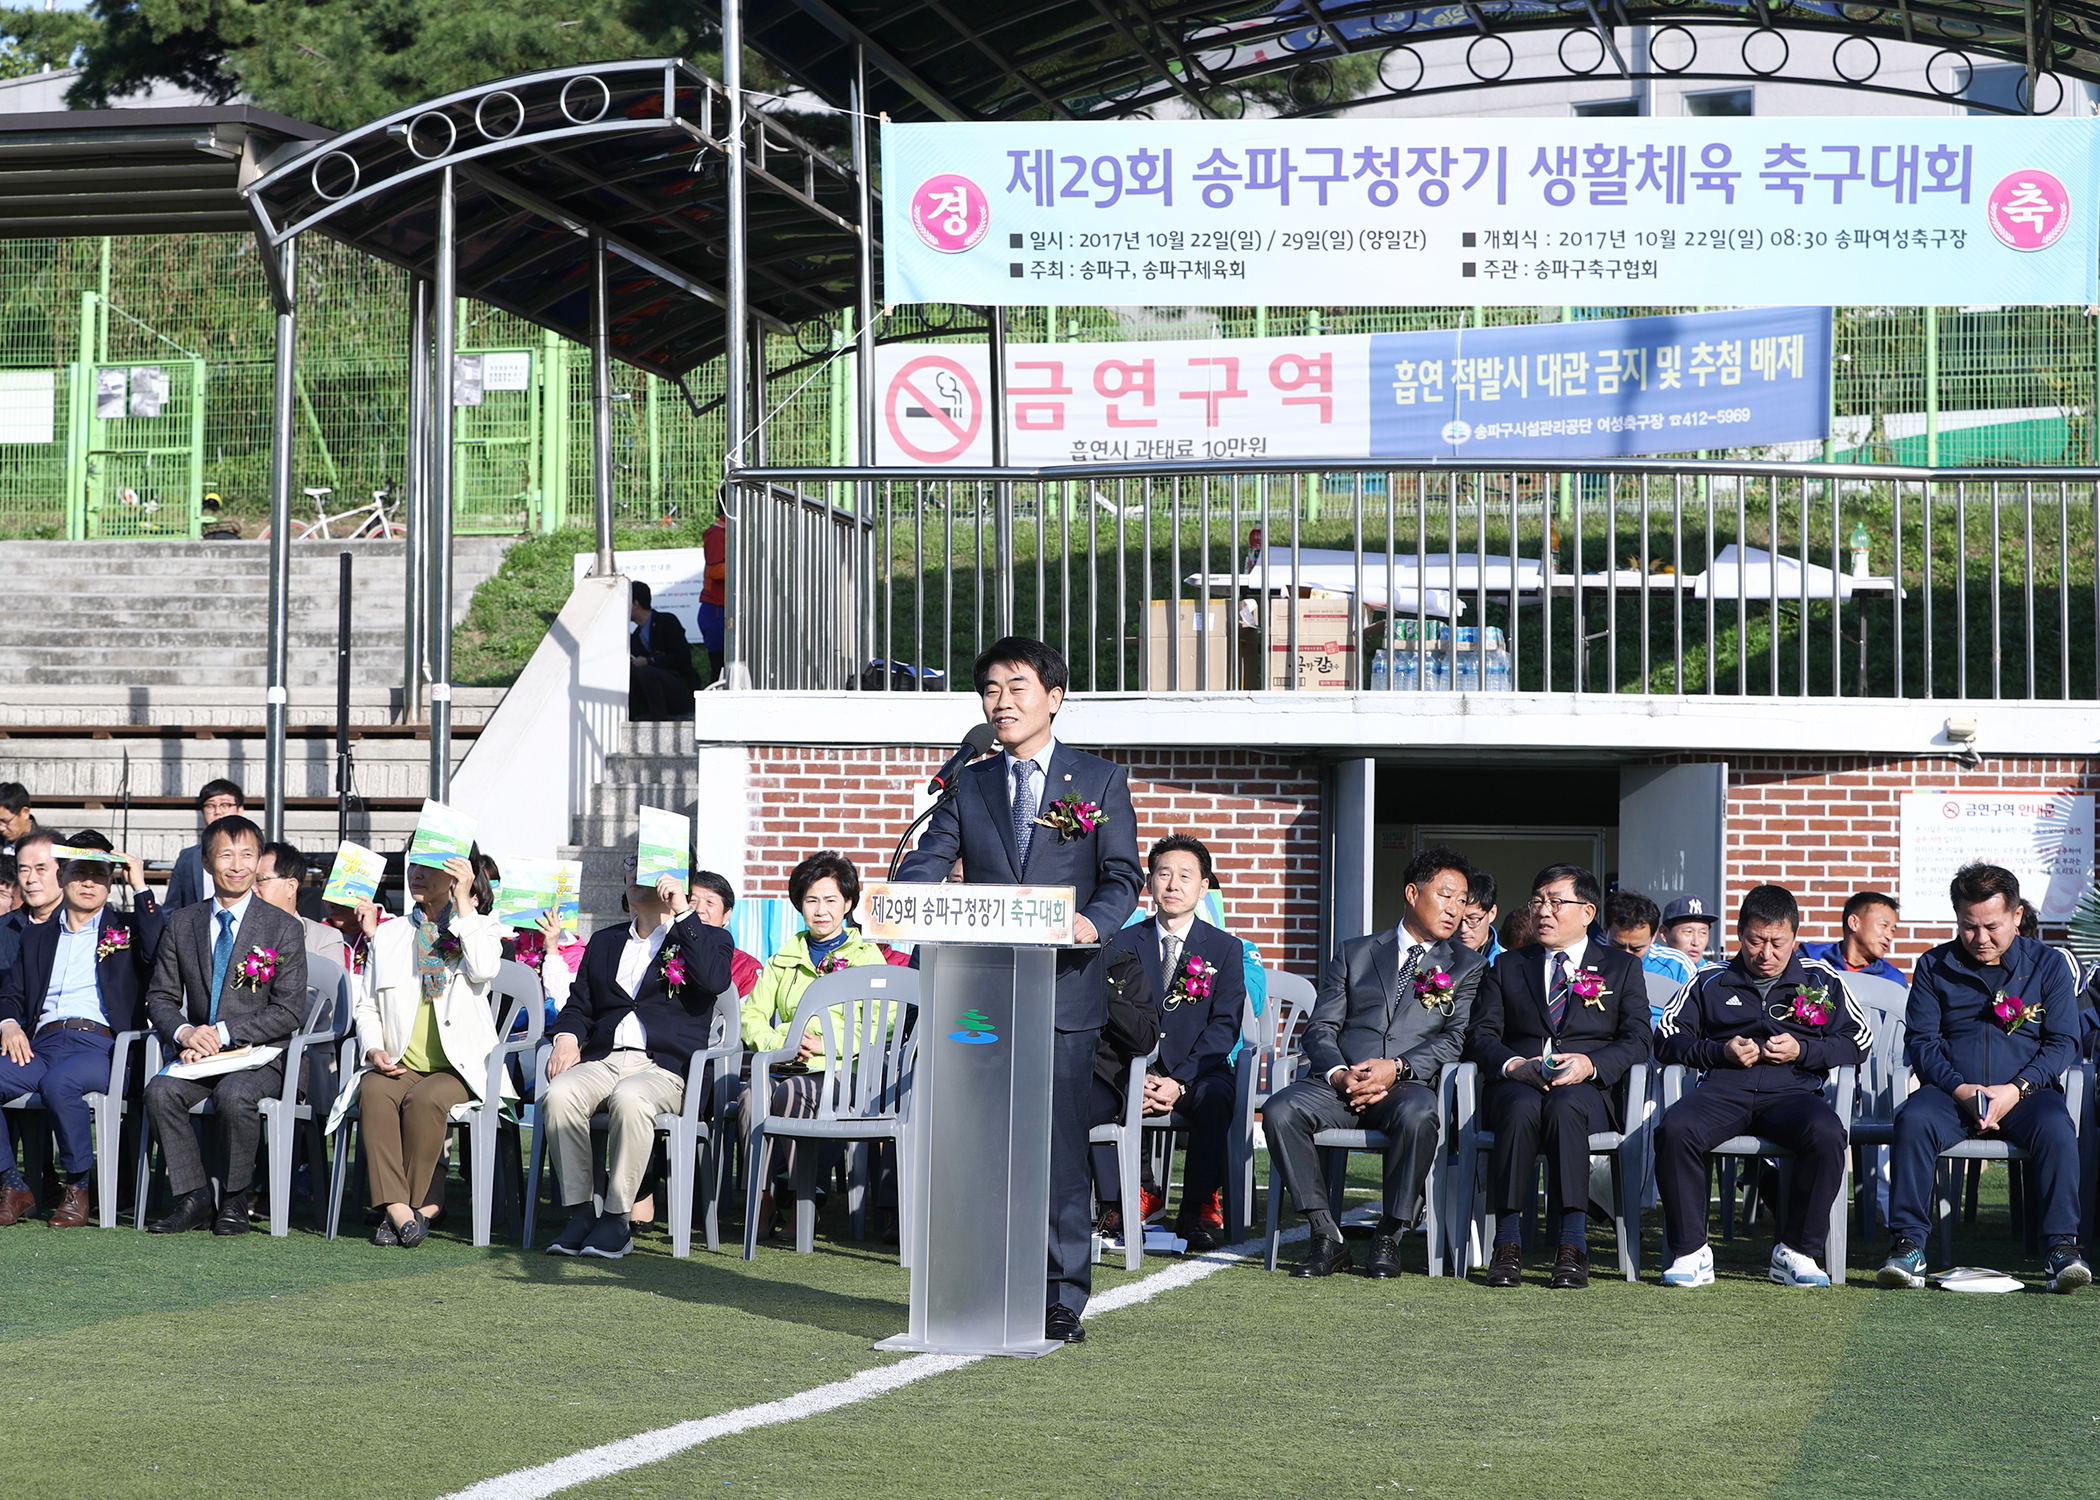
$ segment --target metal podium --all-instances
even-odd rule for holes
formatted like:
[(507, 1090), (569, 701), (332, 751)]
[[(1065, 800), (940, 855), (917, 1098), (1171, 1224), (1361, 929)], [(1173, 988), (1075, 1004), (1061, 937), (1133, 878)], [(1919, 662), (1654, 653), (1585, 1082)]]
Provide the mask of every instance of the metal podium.
[(876, 1344), (882, 1350), (1035, 1357), (1063, 1346), (1044, 1337), (1056, 963), (1066, 947), (929, 943), (920, 945), (919, 1030), (909, 1146), (914, 1195), (906, 1241), (912, 1247), (909, 1331)]

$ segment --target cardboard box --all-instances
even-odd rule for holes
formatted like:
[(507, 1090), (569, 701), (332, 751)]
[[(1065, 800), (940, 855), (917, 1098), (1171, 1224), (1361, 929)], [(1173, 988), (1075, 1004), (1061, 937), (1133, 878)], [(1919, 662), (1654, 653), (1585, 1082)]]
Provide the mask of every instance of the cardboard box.
[(1239, 685), (1234, 659), (1237, 634), (1230, 617), (1230, 599), (1213, 597), (1207, 609), (1199, 609), (1198, 600), (1151, 600), (1148, 612), (1148, 636), (1142, 687), (1148, 691), (1227, 691)]
[[(1356, 691), (1359, 686), (1357, 645), (1351, 634), (1351, 601), (1347, 599), (1272, 599), (1268, 604), (1269, 650), (1263, 682), (1270, 690), (1325, 691)], [(1250, 658), (1259, 654), (1259, 634), (1250, 628), (1247, 632)], [(1297, 615), (1297, 650), (1294, 658), (1290, 647), (1291, 612)]]

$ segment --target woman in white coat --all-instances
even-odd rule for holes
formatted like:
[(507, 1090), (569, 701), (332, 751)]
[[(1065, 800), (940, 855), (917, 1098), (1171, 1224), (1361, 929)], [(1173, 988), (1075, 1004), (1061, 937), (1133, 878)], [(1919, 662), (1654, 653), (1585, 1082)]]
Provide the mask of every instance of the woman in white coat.
[(371, 1202), (386, 1215), (374, 1235), (374, 1244), (412, 1248), (424, 1241), (437, 1206), (423, 1201), (444, 1148), (452, 1109), (482, 1096), (489, 1054), (498, 1044), (488, 991), (499, 970), (504, 929), (492, 914), (493, 896), (475, 851), (474, 861), (453, 859), (443, 869), (411, 864), (406, 875), (413, 907), (406, 920), (385, 922), (374, 932), (366, 989), (354, 1008), (361, 1067), (338, 1103), (334, 1130), (351, 1097), (359, 1103)]

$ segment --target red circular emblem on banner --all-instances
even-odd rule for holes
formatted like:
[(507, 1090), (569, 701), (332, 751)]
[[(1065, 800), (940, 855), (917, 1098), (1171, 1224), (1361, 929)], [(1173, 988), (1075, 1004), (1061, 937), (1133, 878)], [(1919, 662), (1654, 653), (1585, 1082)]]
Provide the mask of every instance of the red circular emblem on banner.
[(953, 173), (937, 175), (926, 180), (911, 197), (910, 220), (922, 241), (940, 253), (961, 253), (981, 242), (990, 227), (991, 207), (988, 196), (972, 179)]

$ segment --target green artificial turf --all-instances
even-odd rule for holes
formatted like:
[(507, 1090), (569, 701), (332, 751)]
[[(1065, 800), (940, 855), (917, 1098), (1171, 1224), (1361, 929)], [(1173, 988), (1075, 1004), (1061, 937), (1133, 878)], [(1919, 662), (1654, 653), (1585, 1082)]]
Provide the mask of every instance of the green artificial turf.
[[(1880, 1245), (1855, 1244), (1853, 1284), (1824, 1293), (1778, 1289), (1762, 1279), (1769, 1232), (1717, 1244), (1722, 1282), (1701, 1292), (1663, 1292), (1653, 1281), (1662, 1246), (1651, 1214), (1644, 1285), (1614, 1279), (1608, 1231), (1593, 1240), (1598, 1279), (1586, 1294), (1547, 1292), (1541, 1256), (1518, 1292), (1423, 1277), (1299, 1282), (1246, 1263), (1091, 1321), (1088, 1343), (1037, 1361), (985, 1360), (839, 1411), (725, 1438), (570, 1491), (589, 1500), (751, 1493), (814, 1500), (963, 1495), (1071, 1497), (1137, 1493), (1262, 1497), (1404, 1494), (1477, 1498), (1563, 1492), (1602, 1497), (2069, 1496), (2100, 1490), (2086, 1371), (2100, 1321), (2100, 1295), (1973, 1297), (1872, 1288)], [(621, 1263), (560, 1261), (502, 1244), (478, 1252), (444, 1231), (415, 1253), (321, 1239), (298, 1220), (289, 1240), (54, 1230), (29, 1222), (0, 1234), (0, 1355), (7, 1369), (6, 1493), (111, 1496), (430, 1496), (622, 1437), (779, 1398), (895, 1361), (870, 1345), (903, 1327), (909, 1280), (887, 1248), (823, 1239), (812, 1257), (770, 1247), (748, 1264), (731, 1248), (674, 1262), (659, 1234)], [(2035, 1268), (2005, 1231), (2001, 1172), (1988, 1179), (1983, 1224), (1962, 1228), (1957, 1254), (2032, 1277)], [(1097, 1290), (1131, 1282), (1113, 1258), (1098, 1270)]]

